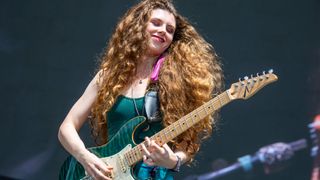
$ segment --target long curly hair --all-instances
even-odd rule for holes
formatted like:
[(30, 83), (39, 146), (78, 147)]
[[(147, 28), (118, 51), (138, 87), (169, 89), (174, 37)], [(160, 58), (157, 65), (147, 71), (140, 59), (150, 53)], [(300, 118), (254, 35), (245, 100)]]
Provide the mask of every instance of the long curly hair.
[[(100, 88), (97, 98), (92, 109), (92, 116), (91, 120), (92, 134), (95, 138), (97, 144), (101, 145), (107, 142), (107, 122), (106, 115), (120, 94), (133, 79), (132, 78), (136, 72), (138, 60), (142, 57), (147, 48), (148, 37), (145, 32), (146, 26), (153, 10), (158, 8), (166, 10), (173, 14), (176, 20), (176, 28), (173, 40), (171, 44), (164, 54), (166, 59), (161, 68), (157, 85), (159, 89), (159, 95), (160, 105), (163, 116), (163, 125), (166, 127), (209, 100), (221, 90), (223, 83), (223, 77), (221, 65), (212, 46), (201, 37), (190, 23), (184, 17), (177, 13), (171, 1), (167, 0), (144, 0), (139, 3), (128, 10), (126, 14), (120, 20), (115, 30), (101, 59), (100, 74), (99, 82)], [(210, 136), (215, 123), (213, 119), (214, 115), (206, 118), (176, 138), (171, 142), (174, 150), (182, 150), (192, 157), (199, 151), (201, 140)]]

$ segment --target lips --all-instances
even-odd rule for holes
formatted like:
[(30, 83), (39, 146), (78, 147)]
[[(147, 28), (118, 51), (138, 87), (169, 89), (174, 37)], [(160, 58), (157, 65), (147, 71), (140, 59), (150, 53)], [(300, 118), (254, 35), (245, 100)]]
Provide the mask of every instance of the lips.
[(152, 37), (156, 39), (157, 41), (162, 43), (165, 42), (165, 39), (161, 37), (156, 35), (152, 35)]

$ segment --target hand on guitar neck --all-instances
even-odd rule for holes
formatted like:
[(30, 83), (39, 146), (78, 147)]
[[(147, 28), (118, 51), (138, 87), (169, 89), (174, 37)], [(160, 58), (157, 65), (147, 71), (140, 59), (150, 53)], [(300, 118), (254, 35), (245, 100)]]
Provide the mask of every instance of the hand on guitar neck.
[(143, 143), (142, 142), (143, 158), (144, 163), (145, 163), (150, 166), (159, 166), (164, 167), (168, 169), (174, 169), (177, 164), (178, 160), (177, 156), (166, 143), (161, 148), (154, 140), (150, 140), (150, 138), (146, 137), (145, 139), (146, 145)]

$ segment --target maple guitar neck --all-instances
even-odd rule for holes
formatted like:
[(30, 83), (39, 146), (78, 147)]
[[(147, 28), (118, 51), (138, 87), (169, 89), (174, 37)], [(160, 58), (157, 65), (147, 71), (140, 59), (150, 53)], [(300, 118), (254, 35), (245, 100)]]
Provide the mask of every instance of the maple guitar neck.
[[(245, 77), (243, 81), (239, 80), (239, 82), (232, 84), (231, 88), (225, 91), (201, 106), (184, 116), (172, 124), (157, 133), (151, 137), (150, 136), (150, 140), (154, 140), (157, 144), (161, 146), (175, 138), (199, 122), (203, 119), (230, 102), (236, 99), (246, 99), (250, 97), (263, 87), (268, 84), (277, 80), (277, 76), (270, 72), (266, 75), (263, 71), (263, 75), (249, 78)], [(146, 142), (145, 141), (140, 144), (136, 146), (126, 153), (125, 157), (127, 161), (130, 166), (136, 163), (142, 159), (142, 149), (141, 145), (141, 144)]]

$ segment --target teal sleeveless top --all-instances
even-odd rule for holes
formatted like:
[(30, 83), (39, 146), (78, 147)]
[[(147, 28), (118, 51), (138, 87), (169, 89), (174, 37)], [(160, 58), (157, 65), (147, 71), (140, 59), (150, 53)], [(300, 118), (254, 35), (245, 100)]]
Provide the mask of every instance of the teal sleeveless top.
[[(142, 115), (144, 103), (144, 97), (138, 98), (133, 99), (122, 95), (120, 95), (113, 106), (107, 114), (108, 140), (109, 140), (113, 137), (116, 132), (128, 121), (133, 118), (139, 115)], [(137, 114), (133, 100), (135, 100), (139, 114)]]
[[(121, 95), (120, 95), (113, 106), (107, 114), (107, 120), (108, 140), (110, 140), (123, 125), (131, 119), (139, 115), (144, 115), (143, 111), (144, 109), (144, 97), (138, 98), (131, 98)], [(140, 180), (172, 180), (173, 178), (171, 171), (165, 168), (156, 166), (149, 166), (145, 164), (141, 161), (134, 167), (133, 173), (136, 178)], [(135, 108), (134, 100), (136, 104)]]

